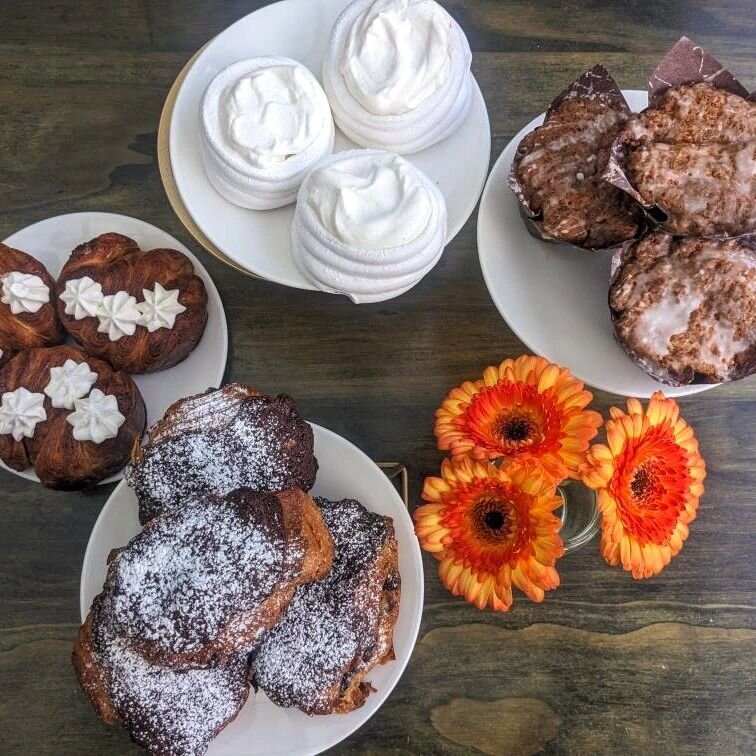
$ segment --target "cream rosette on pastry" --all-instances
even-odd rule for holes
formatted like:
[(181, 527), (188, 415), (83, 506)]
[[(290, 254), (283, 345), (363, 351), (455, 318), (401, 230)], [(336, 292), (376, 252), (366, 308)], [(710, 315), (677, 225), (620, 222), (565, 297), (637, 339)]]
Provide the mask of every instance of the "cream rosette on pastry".
[(386, 149), (402, 154), (418, 152), (448, 137), (462, 124), (470, 109), (473, 90), (470, 47), (463, 31), (452, 17), (435, 0), (356, 0), (342, 12), (333, 29), (323, 68), (323, 82), (337, 125), (351, 139), (362, 146)]
[(223, 197), (234, 204), (251, 209), (272, 209), (292, 203), (306, 174), (316, 163), (333, 150), (335, 129), (328, 101), (320, 84), (305, 66), (291, 59), (282, 57), (260, 57), (235, 62), (219, 73), (209, 85), (202, 100), (200, 116), (200, 133), (204, 165), (210, 182)]
[(375, 302), (393, 298), (413, 287), (436, 265), (446, 243), (447, 213), (443, 195), (427, 176), (405, 159), (395, 154), (376, 150), (352, 150), (330, 156), (308, 175), (300, 188), (292, 229), (293, 258), (303, 274), (323, 291), (345, 294), (356, 303)]

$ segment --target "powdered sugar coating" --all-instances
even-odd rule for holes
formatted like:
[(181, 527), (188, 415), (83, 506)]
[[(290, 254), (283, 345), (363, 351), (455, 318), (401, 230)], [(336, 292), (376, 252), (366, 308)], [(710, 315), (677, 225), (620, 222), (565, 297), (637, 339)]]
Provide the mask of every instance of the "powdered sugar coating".
[(335, 555), (332, 570), (324, 580), (303, 586), (298, 589), (282, 621), (265, 636), (253, 657), (254, 681), (279, 706), (295, 706), (309, 713), (328, 713), (356, 675), (384, 660), (392, 648), (393, 622), (388, 628), (382, 623), (381, 604), (384, 589), (397, 590), (400, 580), (395, 558), (388, 568), (378, 564), (378, 556), (390, 541), (395, 545), (391, 519), (369, 512), (353, 499), (338, 502), (316, 499), (334, 541)]
[(239, 492), (224, 499), (194, 501), (151, 522), (111, 563), (107, 577), (112, 585), (112, 611), (114, 624), (125, 636), (141, 643), (152, 644), (166, 654), (193, 653), (215, 641), (243, 612), (255, 610), (277, 587), (281, 581), (293, 577), (285, 574), (286, 566), (297, 562), (284, 540), (281, 504), (275, 495)]

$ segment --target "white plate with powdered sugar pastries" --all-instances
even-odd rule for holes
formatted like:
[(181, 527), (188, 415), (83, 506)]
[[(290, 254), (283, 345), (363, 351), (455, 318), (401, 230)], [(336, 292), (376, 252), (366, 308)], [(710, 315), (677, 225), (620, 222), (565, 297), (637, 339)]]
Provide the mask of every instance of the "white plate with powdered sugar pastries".
[[(257, 211), (244, 209), (228, 202), (215, 191), (206, 176), (201, 156), (199, 125), (200, 101), (209, 83), (222, 69), (239, 60), (259, 56), (285, 56), (303, 63), (319, 78), (333, 23), (347, 4), (347, 0), (284, 0), (265, 7), (243, 18), (219, 34), (200, 52), (183, 82), (176, 98), (169, 130), (169, 152), (172, 172), (182, 201), (195, 223), (208, 239), (235, 263), (258, 276), (291, 287), (310, 290), (314, 287), (297, 268), (293, 259), (290, 230), (294, 212), (294, 204), (274, 210)], [(441, 142), (423, 151), (406, 157), (428, 175), (445, 197), (448, 210), (448, 241), (456, 235), (473, 212), (486, 179), (490, 156), (490, 127), (486, 106), (479, 88), (475, 82), (471, 109), (465, 121), (457, 131)], [(335, 151), (351, 149), (356, 146), (337, 130)]]
[[(56, 278), (75, 247), (103, 233), (112, 232), (120, 233), (134, 239), (142, 249), (170, 248), (182, 252), (193, 264), (196, 273), (203, 281), (208, 297), (208, 317), (205, 331), (198, 345), (184, 361), (169, 369), (151, 374), (133, 376), (145, 402), (148, 426), (161, 417), (169, 405), (182, 397), (198, 393), (221, 384), (227, 360), (228, 346), (227, 324), (220, 296), (210, 276), (197, 258), (179, 241), (164, 231), (144, 221), (118, 214), (98, 212), (84, 212), (51, 217), (20, 230), (3, 240), (6, 245), (22, 250), (43, 263), (52, 277)], [(0, 461), (0, 467), (28, 480), (39, 482), (38, 478), (31, 468), (19, 472), (9, 468)], [(106, 483), (122, 479), (123, 474), (119, 473), (101, 482)]]
[[(543, 123), (543, 113), (520, 131), (506, 147), (494, 166), (482, 196), (478, 219), (478, 244), (481, 267), (488, 290), (501, 315), (518, 337), (528, 348), (552, 361), (567, 367), (581, 380), (590, 386), (624, 396), (647, 397), (661, 389), (667, 396), (680, 396), (698, 393), (712, 388), (714, 384), (697, 384), (680, 387), (670, 387), (654, 380), (634, 364), (614, 338), (608, 301), (608, 293), (613, 250), (589, 252), (537, 239), (529, 233), (519, 212), (518, 202), (506, 183), (518, 144), (530, 132)], [(631, 108), (636, 112), (647, 106), (647, 93), (639, 90), (624, 90), (624, 94)]]
[[(367, 678), (375, 689), (362, 707), (350, 713), (309, 717), (298, 710), (276, 707), (262, 692), (252, 693), (235, 720), (211, 743), (207, 756), (257, 756), (277, 754), (291, 756), (319, 753), (339, 743), (369, 720), (385, 701), (400, 678), (410, 658), (418, 633), (423, 607), (423, 570), (420, 550), (408, 511), (392, 484), (381, 470), (359, 449), (341, 436), (314, 424), (315, 454), (320, 465), (312, 495), (335, 500), (350, 498), (359, 500), (367, 509), (393, 518), (398, 545), (401, 592), (400, 610), (394, 634), (395, 659), (372, 670)], [(137, 500), (132, 490), (123, 481), (115, 490), (104, 506), (90, 536), (84, 559), (80, 588), (80, 611), (83, 622), (95, 596), (101, 592), (106, 573), (106, 560), (111, 550), (123, 546), (140, 531)]]

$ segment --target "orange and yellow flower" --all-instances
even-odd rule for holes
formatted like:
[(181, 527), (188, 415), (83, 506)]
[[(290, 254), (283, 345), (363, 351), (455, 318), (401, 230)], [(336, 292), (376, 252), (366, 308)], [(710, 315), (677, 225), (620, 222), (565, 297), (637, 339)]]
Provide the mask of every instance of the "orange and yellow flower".
[(658, 392), (653, 395), (646, 410), (636, 398), (627, 400), (627, 413), (617, 408), (610, 409), (611, 419), (606, 422), (607, 445), (594, 445), (589, 451), (581, 472), (584, 483), (598, 492), (599, 509), (602, 515), (601, 553), (610, 565), (620, 564), (636, 578), (648, 578), (660, 572), (681, 549), (689, 533), (688, 525), (695, 517), (706, 471), (693, 430), (679, 414), (679, 405)]
[(479, 460), (503, 459), (509, 462), (537, 462), (555, 483), (568, 477), (577, 478), (591, 440), (597, 433), (602, 421), (600, 414), (586, 409), (593, 396), (569, 371), (542, 358), (525, 355), (487, 368), (480, 380), (466, 382), (449, 393), (436, 412), (435, 432), (440, 450), (449, 450), (454, 457), (470, 456)]
[(432, 553), (439, 562), (439, 577), (453, 595), (461, 596), (481, 609), (487, 606), (500, 611), (507, 611), (513, 602), (512, 586), (518, 586), (532, 601), (541, 602), (546, 591), (556, 588), (560, 584), (555, 562), (565, 552), (559, 533), (561, 520), (553, 514), (562, 504), (553, 484), (540, 467), (531, 464), (514, 466), (504, 469), (468, 458), (443, 461), (440, 477), (426, 477), (422, 496), (425, 501), (414, 513), (415, 529), (422, 548)]

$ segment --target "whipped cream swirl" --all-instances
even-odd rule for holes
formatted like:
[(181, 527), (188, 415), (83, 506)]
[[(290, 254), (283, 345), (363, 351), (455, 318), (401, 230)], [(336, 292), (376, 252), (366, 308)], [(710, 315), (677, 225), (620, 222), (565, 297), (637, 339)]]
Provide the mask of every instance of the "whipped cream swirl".
[(2, 294), (0, 298), (0, 302), (9, 305), (12, 314), (35, 313), (39, 311), (43, 305), (49, 302), (50, 296), (49, 288), (39, 276), (18, 271), (11, 271), (2, 276)]
[(119, 412), (117, 398), (113, 395), (107, 395), (98, 389), (93, 389), (89, 397), (74, 400), (75, 411), (68, 415), (66, 420), (73, 428), (74, 439), (78, 441), (90, 441), (99, 444), (118, 435), (119, 428), (125, 421), (125, 416)]
[(447, 230), (446, 202), (437, 187), (420, 170), (398, 155), (374, 150), (353, 150), (332, 155), (307, 177), (300, 190), (292, 230), (294, 259), (303, 274), (321, 290), (346, 294), (356, 302), (375, 302), (395, 297), (412, 287), (435, 266), (444, 248)]
[(170, 329), (174, 328), (176, 316), (186, 311), (186, 307), (180, 304), (178, 300), (180, 289), (166, 290), (160, 283), (156, 282), (152, 291), (143, 288), (144, 301), (137, 304), (140, 315), (137, 324), (145, 327), (151, 333), (161, 328)]
[(67, 359), (63, 365), (50, 368), (50, 379), (43, 392), (51, 399), (52, 406), (56, 408), (73, 409), (75, 400), (86, 396), (97, 379), (97, 373), (92, 371), (88, 363), (78, 363), (71, 359)]
[(110, 341), (116, 341), (125, 336), (130, 336), (135, 333), (137, 324), (141, 317), (141, 313), (137, 306), (137, 299), (124, 291), (118, 291), (115, 295), (105, 295), (97, 311), (97, 316), (99, 321), (98, 332), (108, 334)]
[(334, 26), (323, 69), (323, 83), (337, 124), (349, 138), (363, 146), (383, 148), (404, 154), (420, 151), (446, 138), (462, 124), (470, 108), (474, 86), (470, 66), (472, 57), (468, 42), (458, 23), (434, 0), (356, 0), (344, 10)]
[(44, 405), (45, 396), (41, 393), (29, 392), (25, 387), (19, 387), (13, 391), (3, 393), (0, 405), (0, 434), (10, 434), (16, 442), (20, 442), (23, 438), (30, 438), (34, 436), (35, 429), (37, 424), (48, 419)]
[(278, 57), (262, 57), (237, 62), (220, 72), (209, 85), (203, 98), (200, 115), (202, 152), (208, 178), (219, 193), (234, 204), (253, 209), (270, 209), (288, 204), (295, 199), (297, 190), (308, 170), (319, 160), (332, 151), (335, 131), (328, 101), (317, 80), (305, 66), (291, 59)]
[(103, 301), (102, 285), (88, 276), (80, 278), (66, 280), (64, 292), (60, 294), (60, 298), (65, 304), (64, 312), (73, 316), (75, 320), (80, 320), (86, 317), (95, 317)]

